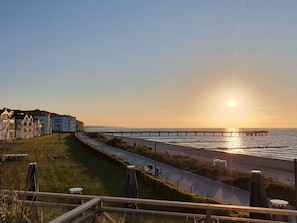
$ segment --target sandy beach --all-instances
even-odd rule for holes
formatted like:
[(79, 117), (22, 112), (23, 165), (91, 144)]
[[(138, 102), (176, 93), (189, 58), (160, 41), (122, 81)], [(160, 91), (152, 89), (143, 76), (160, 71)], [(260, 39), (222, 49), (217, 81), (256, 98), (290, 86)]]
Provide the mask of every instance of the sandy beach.
[[(200, 149), (189, 147), (167, 144), (159, 142), (156, 142), (156, 150), (159, 152), (168, 152), (173, 155), (183, 154), (183, 155), (192, 157), (200, 161), (212, 163), (215, 158), (222, 159), (227, 161), (227, 166), (232, 169), (246, 172), (250, 172), (252, 170), (260, 170), (265, 177), (271, 177), (279, 181), (287, 183), (294, 184), (295, 181), (294, 176), (294, 161), (289, 161), (281, 160), (265, 158), (244, 155), (232, 154), (223, 152)], [(144, 145), (153, 149), (155, 148), (155, 142), (141, 139), (131, 138), (125, 137), (121, 137), (123, 141), (125, 141), (133, 145)]]

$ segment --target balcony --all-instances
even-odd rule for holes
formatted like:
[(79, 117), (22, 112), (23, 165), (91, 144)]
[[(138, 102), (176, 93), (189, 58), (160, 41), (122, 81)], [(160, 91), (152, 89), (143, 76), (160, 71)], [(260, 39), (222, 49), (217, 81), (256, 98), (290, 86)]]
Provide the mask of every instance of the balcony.
[[(41, 218), (46, 218), (43, 213), (49, 214), (50, 212), (61, 213), (60, 215), (50, 219), (43, 219), (43, 222), (56, 223), (95, 223), (103, 222), (108, 223), (123, 222), (140, 222), (144, 223), (157, 222), (169, 222), (173, 223), (188, 222), (204, 222), (209, 223), (218, 222), (222, 223), (226, 222), (260, 222), (264, 223), (273, 222), (277, 223), (284, 222), (296, 222), (297, 211), (293, 210), (272, 208), (265, 208), (245, 206), (228, 205), (204, 203), (198, 203), (174, 201), (145, 199), (135, 199), (120, 197), (94, 196), (90, 195), (64, 194), (41, 192), (30, 192), (18, 191), (19, 198), (25, 199), (26, 196), (35, 196), (37, 201), (26, 201), (26, 205), (32, 208), (32, 216), (37, 216), (42, 223)], [(249, 217), (249, 213), (256, 213), (270, 215), (274, 221), (270, 220), (254, 219)], [(33, 215), (37, 208), (43, 212)], [(128, 208), (129, 204), (138, 207), (136, 208)], [(59, 207), (59, 211), (53, 209)]]

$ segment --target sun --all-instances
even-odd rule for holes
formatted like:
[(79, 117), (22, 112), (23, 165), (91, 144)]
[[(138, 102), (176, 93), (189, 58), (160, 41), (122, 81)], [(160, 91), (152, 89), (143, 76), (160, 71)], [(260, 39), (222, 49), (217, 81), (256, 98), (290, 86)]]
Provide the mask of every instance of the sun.
[(228, 102), (228, 106), (231, 107), (235, 107), (237, 104), (236, 100), (232, 99), (231, 98)]

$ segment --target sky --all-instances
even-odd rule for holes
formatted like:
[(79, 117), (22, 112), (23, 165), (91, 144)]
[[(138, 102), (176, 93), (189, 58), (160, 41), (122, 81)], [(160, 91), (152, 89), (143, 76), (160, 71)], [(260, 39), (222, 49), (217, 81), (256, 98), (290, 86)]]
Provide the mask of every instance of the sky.
[(0, 106), (12, 109), (30, 110), (37, 109), (74, 116), (86, 125), (111, 126), (134, 128), (291, 128), (297, 127), (297, 12), (297, 0), (148, 0), (84, 0), (53, 0), (49, 1), (15, 0), (7, 1), (0, 1)]

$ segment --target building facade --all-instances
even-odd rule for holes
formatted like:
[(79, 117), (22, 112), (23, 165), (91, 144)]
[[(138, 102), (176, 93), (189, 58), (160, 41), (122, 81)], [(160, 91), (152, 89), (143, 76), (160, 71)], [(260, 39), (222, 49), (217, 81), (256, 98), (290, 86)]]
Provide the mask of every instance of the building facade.
[(3, 108), (5, 109), (0, 110), (0, 141), (15, 139), (27, 139), (44, 135), (51, 134), (54, 132), (76, 132), (76, 126), (77, 122), (75, 117), (68, 115), (57, 115), (52, 117), (50, 113), (44, 112), (39, 115), (35, 115), (31, 113), (33, 115), (26, 114), (22, 111), (16, 109), (15, 111)]
[(35, 121), (37, 118), (40, 122), (40, 125), (41, 135), (45, 135), (52, 134), (51, 118), (50, 114), (46, 114), (48, 115), (35, 115), (34, 117)]
[(42, 135), (41, 131), (42, 127), (42, 125), (39, 119), (32, 119), (34, 120), (33, 125), (33, 137), (38, 137)]
[(34, 121), (33, 117), (23, 113), (18, 113), (20, 114), (15, 114), (15, 135), (17, 139), (26, 139), (33, 138), (34, 136)]
[(15, 138), (15, 121), (13, 117), (13, 111), (6, 109), (2, 109), (4, 110), (0, 110), (0, 140), (10, 140)]
[(76, 117), (74, 117), (67, 115), (59, 115), (61, 116), (56, 116), (52, 117), (52, 131), (55, 132), (76, 132)]

